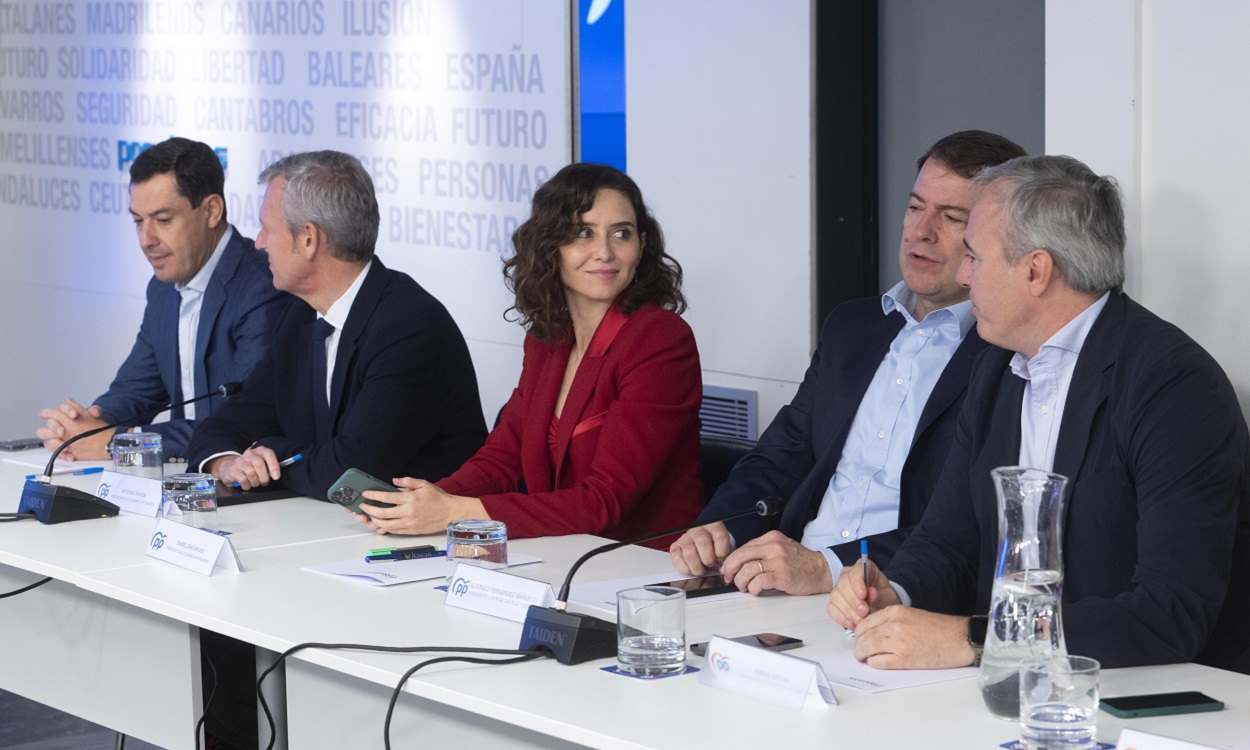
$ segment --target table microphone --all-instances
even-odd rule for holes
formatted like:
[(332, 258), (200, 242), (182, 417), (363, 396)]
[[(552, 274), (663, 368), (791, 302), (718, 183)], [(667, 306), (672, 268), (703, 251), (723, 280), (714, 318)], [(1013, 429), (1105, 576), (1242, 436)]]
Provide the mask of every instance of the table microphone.
[(705, 521), (694, 523), (628, 540), (610, 543), (595, 548), (582, 555), (571, 567), (552, 607), (529, 606), (524, 624), (518, 650), (546, 649), (562, 664), (571, 665), (616, 655), (617, 650), (616, 624), (590, 615), (571, 613), (566, 610), (572, 578), (581, 566), (591, 558), (622, 547), (656, 539), (687, 531), (696, 527), (756, 515), (770, 518), (780, 513), (784, 503), (779, 497), (767, 497), (756, 501), (752, 509)]
[(65, 448), (77, 441), (104, 431), (144, 420), (169, 409), (217, 396), (229, 398), (243, 390), (240, 382), (227, 382), (212, 391), (180, 402), (167, 404), (153, 411), (76, 434), (64, 442), (54, 450), (45, 468), (44, 473), (34, 480), (28, 479), (24, 487), (17, 515), (31, 515), (44, 524), (52, 524), (81, 519), (117, 516), (119, 507), (88, 492), (52, 484), (51, 480), (56, 460)]

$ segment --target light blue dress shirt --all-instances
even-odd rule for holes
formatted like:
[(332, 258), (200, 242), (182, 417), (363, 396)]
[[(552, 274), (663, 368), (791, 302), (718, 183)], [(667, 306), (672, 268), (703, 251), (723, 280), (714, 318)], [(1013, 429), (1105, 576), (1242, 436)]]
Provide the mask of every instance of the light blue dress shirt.
[(823, 553), (835, 584), (842, 570), (842, 563), (829, 547), (898, 528), (900, 479), (923, 409), (943, 371), (975, 321), (967, 301), (931, 312), (918, 322), (912, 313), (916, 298), (901, 281), (882, 296), (883, 315), (898, 311), (905, 321), (877, 369), (855, 415), (835, 471), (814, 519), (805, 527), (800, 544)]
[[(195, 276), (185, 284), (175, 284), (180, 297), (178, 329), (180, 384), (183, 399), (195, 397), (194, 371), (196, 347), (201, 307), (204, 294), (227, 245), (233, 236), (233, 226), (227, 225), (226, 229), (209, 258)], [(189, 420), (195, 420), (196, 403), (183, 405), (184, 417)]]
[(1021, 441), (1019, 459), (1019, 466), (1052, 471), (1056, 451), (1057, 439), (1067, 397), (1077, 360), (1087, 335), (1110, 297), (1107, 292), (1048, 339), (1031, 359), (1018, 351), (1010, 361), (1012, 373), (1026, 381), (1021, 408)]

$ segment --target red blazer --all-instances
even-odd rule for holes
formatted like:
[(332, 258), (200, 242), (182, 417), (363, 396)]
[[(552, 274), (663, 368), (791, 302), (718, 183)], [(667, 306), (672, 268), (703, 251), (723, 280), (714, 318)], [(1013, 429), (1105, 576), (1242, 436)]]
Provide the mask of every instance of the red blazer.
[(692, 522), (702, 508), (698, 411), (701, 400), (701, 370), (696, 344), (689, 326), (677, 315), (649, 304), (627, 316), (613, 307), (601, 322), (576, 372), (557, 426), (554, 466), (548, 438), (555, 405), (571, 349), (569, 344), (551, 344), (526, 336), (521, 379), (484, 446), (456, 472), (436, 484), (451, 494), (479, 497), (491, 518), (506, 522), (510, 538), (587, 533), (623, 539)]

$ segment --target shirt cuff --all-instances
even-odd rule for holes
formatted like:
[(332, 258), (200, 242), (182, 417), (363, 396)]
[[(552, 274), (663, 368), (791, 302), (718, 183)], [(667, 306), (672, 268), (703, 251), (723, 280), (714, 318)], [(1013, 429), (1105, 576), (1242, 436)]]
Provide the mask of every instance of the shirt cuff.
[(899, 584), (893, 581), (890, 581), (890, 585), (894, 590), (900, 601), (905, 606), (911, 607), (911, 598), (905, 589)]
[(831, 548), (822, 548), (819, 551), (825, 559), (830, 571), (831, 586), (836, 587), (838, 581), (843, 570), (844, 566), (840, 559)]
[(201, 461), (196, 471), (203, 473), (204, 471), (204, 467), (215, 459), (225, 456), (240, 456), (241, 454), (235, 451), (226, 451), (213, 454)]

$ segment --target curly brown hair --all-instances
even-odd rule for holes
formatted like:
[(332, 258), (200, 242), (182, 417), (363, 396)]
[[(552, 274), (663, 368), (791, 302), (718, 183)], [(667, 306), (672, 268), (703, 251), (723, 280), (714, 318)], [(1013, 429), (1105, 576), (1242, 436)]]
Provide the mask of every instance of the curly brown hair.
[(642, 240), (642, 254), (632, 282), (617, 298), (616, 305), (627, 315), (648, 302), (680, 314), (686, 309), (686, 301), (681, 291), (682, 269), (679, 263), (666, 253), (661, 228), (646, 206), (636, 183), (627, 175), (611, 166), (577, 162), (564, 167), (538, 188), (533, 197), (531, 215), (512, 235), (514, 255), (504, 261), (503, 272), (508, 287), (515, 295), (515, 302), (505, 313), (505, 319), (518, 321), (530, 333), (543, 341), (567, 341), (572, 339), (572, 325), (560, 272), (560, 248), (576, 239), (582, 215), (592, 209), (598, 191), (606, 189), (616, 190), (628, 198), (634, 209), (639, 235)]

